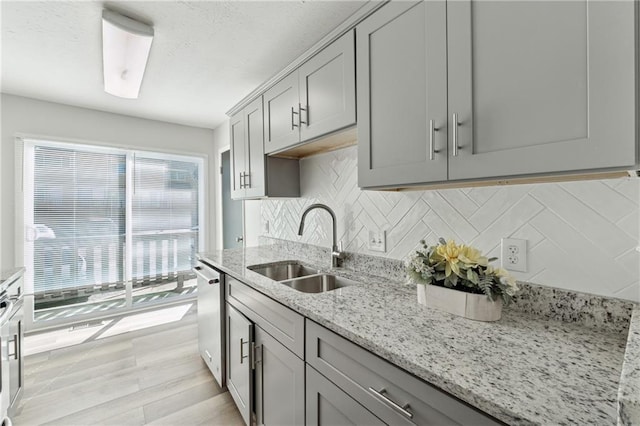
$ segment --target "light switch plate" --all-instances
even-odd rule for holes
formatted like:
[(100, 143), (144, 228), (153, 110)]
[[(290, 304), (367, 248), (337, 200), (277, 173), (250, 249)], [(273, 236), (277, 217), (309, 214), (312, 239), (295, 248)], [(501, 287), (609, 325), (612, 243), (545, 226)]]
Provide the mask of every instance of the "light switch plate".
[(375, 231), (369, 230), (368, 237), (368, 249), (372, 251), (386, 252), (386, 231)]
[(511, 238), (503, 238), (501, 241), (501, 266), (505, 269), (512, 271), (525, 272), (527, 271), (527, 240)]

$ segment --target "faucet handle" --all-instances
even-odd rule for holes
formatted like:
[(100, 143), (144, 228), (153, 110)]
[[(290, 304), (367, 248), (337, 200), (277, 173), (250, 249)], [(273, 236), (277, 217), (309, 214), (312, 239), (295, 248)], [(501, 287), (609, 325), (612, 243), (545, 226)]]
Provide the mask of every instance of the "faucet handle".
[(341, 239), (338, 243), (338, 250), (339, 252), (343, 252), (343, 242)]

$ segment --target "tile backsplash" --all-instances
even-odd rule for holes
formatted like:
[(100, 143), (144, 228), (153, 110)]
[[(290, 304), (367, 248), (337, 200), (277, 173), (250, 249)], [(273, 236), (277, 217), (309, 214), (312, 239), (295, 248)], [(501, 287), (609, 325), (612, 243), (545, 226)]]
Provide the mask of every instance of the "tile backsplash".
[[(640, 302), (640, 254), (638, 250), (640, 234), (640, 179), (626, 178), (607, 180), (401, 192), (363, 191), (357, 187), (357, 147), (343, 149), (301, 160), (301, 199), (270, 199), (261, 201), (261, 221), (270, 223), (265, 236), (323, 246), (331, 246), (331, 220), (327, 213), (320, 210), (308, 214), (303, 237), (296, 235), (300, 217), (305, 207), (314, 202), (326, 203), (336, 212), (338, 223), (338, 236), (347, 251), (403, 260), (424, 239), (433, 245), (440, 236), (476, 246), (491, 256), (500, 257), (500, 239), (506, 237), (527, 239), (528, 248), (528, 267), (526, 273), (514, 273), (517, 279), (543, 285), (631, 300)], [(369, 231), (387, 231), (387, 253), (368, 251), (367, 244)]]

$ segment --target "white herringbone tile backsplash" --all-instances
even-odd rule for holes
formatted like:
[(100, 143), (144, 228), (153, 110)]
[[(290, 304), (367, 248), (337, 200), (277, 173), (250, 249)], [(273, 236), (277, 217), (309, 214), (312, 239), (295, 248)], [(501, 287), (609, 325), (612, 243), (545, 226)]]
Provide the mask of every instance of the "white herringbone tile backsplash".
[[(528, 273), (513, 273), (520, 280), (573, 290), (640, 301), (640, 254), (637, 250), (640, 236), (640, 179), (623, 179), (577, 182), (403, 192), (363, 191), (357, 187), (357, 153), (356, 146), (300, 160), (302, 198), (281, 200), (270, 199), (261, 201), (262, 222), (269, 221), (269, 232), (266, 236), (324, 246), (331, 246), (331, 227), (329, 215), (322, 211), (310, 212), (303, 237), (297, 237), (299, 220), (304, 207), (315, 202), (325, 203), (335, 210), (338, 220), (338, 236), (347, 251), (404, 259), (424, 239), (433, 245), (440, 236), (476, 246), (491, 256), (500, 257), (500, 239), (504, 237), (524, 238), (528, 241)], [(387, 253), (369, 252), (367, 244), (368, 230), (387, 231)]]

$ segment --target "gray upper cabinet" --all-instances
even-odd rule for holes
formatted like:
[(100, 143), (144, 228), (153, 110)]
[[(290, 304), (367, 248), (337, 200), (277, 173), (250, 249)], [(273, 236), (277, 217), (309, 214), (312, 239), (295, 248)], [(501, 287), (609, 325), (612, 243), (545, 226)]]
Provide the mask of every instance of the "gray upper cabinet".
[(304, 424), (304, 410), (305, 378), (304, 361), (296, 356), (275, 339), (259, 327), (255, 327), (256, 363), (255, 361), (256, 405), (255, 410), (258, 425), (291, 426)]
[(234, 199), (244, 198), (245, 192), (242, 182), (242, 175), (245, 171), (247, 155), (246, 156), (245, 124), (244, 113), (241, 112), (230, 118), (230, 137), (231, 159), (231, 197)]
[(427, 181), (441, 181), (447, 179), (446, 40), (446, 3), (437, 1), (416, 3), (412, 2), (389, 3), (357, 27), (358, 140), (358, 180), (361, 187), (408, 184)]
[(467, 1), (447, 2), (449, 57), (449, 122), (452, 136), (455, 113), (457, 122), (457, 150), (450, 149), (449, 179), (462, 179), (632, 166), (636, 163), (635, 119), (635, 88), (634, 1), (563, 1), (543, 2), (533, 1), (501, 2)]
[(354, 32), (349, 31), (264, 93), (265, 117), (265, 150), (267, 154), (277, 152), (302, 142), (307, 141), (352, 125), (356, 123)]
[(349, 32), (323, 50), (301, 66), (298, 70), (301, 108), (300, 115), (300, 141), (307, 141), (356, 123), (355, 74), (354, 31)]
[(294, 72), (276, 84), (270, 89), (264, 93), (266, 132), (264, 147), (266, 153), (274, 152), (299, 142), (299, 117), (300, 109), (298, 83), (298, 73)]
[(637, 17), (634, 1), (514, 1), (504, 2), (458, 0), (425, 2), (418, 4), (388, 3), (357, 26), (359, 186), (364, 187), (398, 186), (454, 180), (479, 179), (630, 168), (637, 164), (636, 103), (637, 84), (635, 64), (636, 48), (635, 28)]
[(299, 197), (299, 166), (297, 160), (274, 158), (266, 158), (264, 151), (265, 141), (264, 124), (263, 98), (259, 97), (245, 107), (242, 111), (230, 118), (230, 141), (233, 168), (231, 182), (231, 196), (235, 199), (244, 199), (259, 198), (268, 196), (277, 197)]
[(231, 118), (230, 125), (230, 143), (232, 154), (232, 162), (233, 168), (231, 182), (231, 196), (236, 199), (257, 197), (265, 195), (265, 171), (263, 114), (262, 97), (259, 97), (244, 108), (244, 110)]

